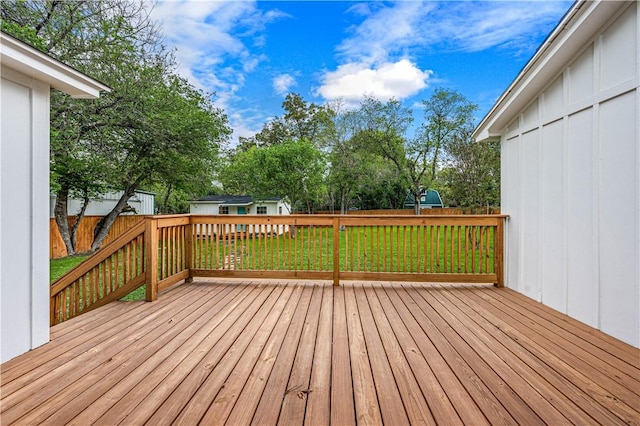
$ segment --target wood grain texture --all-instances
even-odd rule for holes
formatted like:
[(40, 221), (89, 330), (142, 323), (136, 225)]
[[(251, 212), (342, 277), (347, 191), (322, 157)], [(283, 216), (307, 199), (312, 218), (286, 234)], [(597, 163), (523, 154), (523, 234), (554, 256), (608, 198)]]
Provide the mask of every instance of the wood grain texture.
[[(325, 281), (210, 279), (177, 285), (159, 294), (156, 302), (114, 302), (51, 328), (52, 342), (2, 364), (0, 414), (3, 424), (127, 424), (263, 424), (267, 425), (382, 424), (640, 424), (640, 351), (513, 291), (488, 285), (430, 285), (407, 282), (344, 282), (336, 288), (330, 277)], [(83, 300), (87, 296), (79, 286), (75, 299)]]

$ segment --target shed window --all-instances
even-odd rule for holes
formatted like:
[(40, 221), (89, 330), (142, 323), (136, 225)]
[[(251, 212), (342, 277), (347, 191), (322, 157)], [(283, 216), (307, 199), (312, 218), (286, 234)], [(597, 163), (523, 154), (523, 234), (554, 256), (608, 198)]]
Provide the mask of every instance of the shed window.
[(267, 213), (267, 207), (265, 206), (257, 206), (256, 209), (257, 214), (262, 215), (266, 215)]
[(219, 210), (219, 214), (229, 214), (229, 207), (227, 206), (220, 206)]

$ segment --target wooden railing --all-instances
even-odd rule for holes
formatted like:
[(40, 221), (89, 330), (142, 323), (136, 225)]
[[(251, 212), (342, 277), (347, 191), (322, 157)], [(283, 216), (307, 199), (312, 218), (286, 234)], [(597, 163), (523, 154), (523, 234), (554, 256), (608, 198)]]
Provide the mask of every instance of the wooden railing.
[(193, 235), (192, 276), (263, 277), (333, 279), (336, 285), (340, 279), (369, 280), (393, 280), (439, 282), (465, 282), (502, 284), (503, 230), (504, 216), (431, 216), (427, 217), (389, 216), (303, 216), (192, 216)]
[(145, 255), (145, 222), (139, 222), (95, 254), (52, 284), (50, 295), (50, 323), (54, 325), (118, 299), (129, 293), (145, 283), (146, 268)]
[(200, 277), (329, 279), (337, 286), (341, 280), (365, 280), (490, 283), (503, 287), (503, 245), (505, 216), (495, 215), (461, 216), (345, 216), (299, 215), (281, 216), (219, 215), (215, 216), (177, 215), (148, 217), (53, 284), (51, 296), (51, 323), (55, 324), (119, 298), (145, 283), (147, 301), (155, 301), (158, 292), (180, 281)]

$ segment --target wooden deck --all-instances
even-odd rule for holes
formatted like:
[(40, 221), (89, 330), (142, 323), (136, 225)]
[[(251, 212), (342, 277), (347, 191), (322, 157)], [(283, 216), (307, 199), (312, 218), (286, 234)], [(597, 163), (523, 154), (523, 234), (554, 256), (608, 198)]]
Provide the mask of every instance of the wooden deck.
[(1, 365), (1, 424), (153, 424), (334, 424), (525, 424), (640, 424), (640, 351), (513, 292), (488, 286), (445, 286), (380, 283), (348, 283), (336, 288), (327, 283), (225, 280), (183, 284), (161, 294), (157, 302), (115, 302), (52, 328), (51, 343)]

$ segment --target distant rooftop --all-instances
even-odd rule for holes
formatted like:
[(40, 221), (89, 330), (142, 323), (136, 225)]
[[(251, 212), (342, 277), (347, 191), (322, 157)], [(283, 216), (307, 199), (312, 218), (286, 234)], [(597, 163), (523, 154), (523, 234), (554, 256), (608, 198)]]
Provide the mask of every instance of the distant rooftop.
[(280, 201), (283, 197), (268, 197), (260, 199), (256, 198), (252, 196), (244, 195), (209, 195), (194, 201), (210, 202), (222, 204), (227, 205), (247, 205), (252, 204), (258, 202), (275, 202)]

